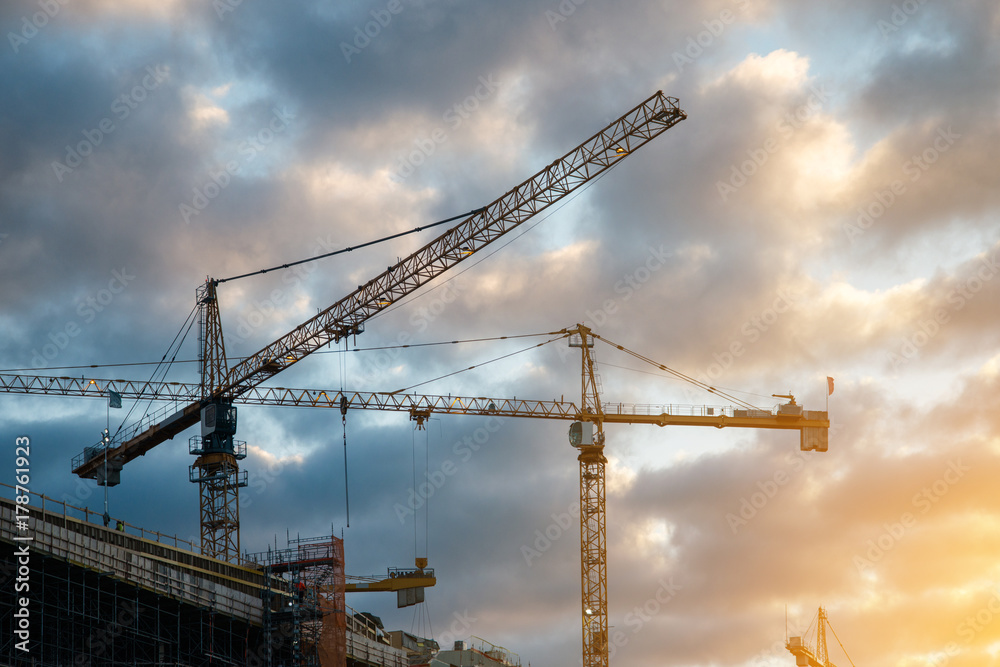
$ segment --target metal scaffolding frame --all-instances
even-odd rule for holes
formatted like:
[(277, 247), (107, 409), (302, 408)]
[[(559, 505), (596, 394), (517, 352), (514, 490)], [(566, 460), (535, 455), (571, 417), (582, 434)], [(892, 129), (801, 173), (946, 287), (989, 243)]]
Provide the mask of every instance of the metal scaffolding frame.
[[(15, 527), (15, 502), (0, 497), (0, 588), (6, 592), (0, 599), (0, 665), (16, 667), (61, 667), (66, 665), (100, 667), (127, 664), (149, 667), (264, 665), (269, 654), (280, 664), (288, 664), (292, 656), (292, 638), (281, 631), (265, 635), (260, 622), (260, 594), (264, 578), (260, 572), (207, 558), (178, 546), (184, 541), (128, 526), (131, 534), (88, 521), (95, 513), (33, 493), (27, 513), (31, 542), (20, 542)], [(14, 590), (19, 574), (19, 550), (28, 543), (27, 590)], [(21, 608), (28, 608), (30, 633), (26, 646), (16, 634)]]
[[(344, 555), (343, 541), (333, 536), (289, 539), (287, 549), (275, 549), (250, 555), (249, 559), (263, 567), (265, 584), (263, 595), (263, 625), (265, 637), (279, 631), (291, 636), (292, 665), (314, 667), (322, 665), (344, 665), (346, 660), (346, 615)], [(275, 657), (269, 654), (266, 664), (271, 667), (279, 664)]]

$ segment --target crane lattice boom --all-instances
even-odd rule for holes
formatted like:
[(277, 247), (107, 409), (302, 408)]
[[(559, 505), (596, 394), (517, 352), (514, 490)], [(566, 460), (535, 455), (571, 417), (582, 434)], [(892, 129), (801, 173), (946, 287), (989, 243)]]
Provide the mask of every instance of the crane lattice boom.
[[(645, 144), (686, 118), (676, 98), (667, 97), (660, 90), (562, 157), (406, 258), (400, 261), (317, 315), (228, 370), (225, 381), (214, 387), (214, 396), (230, 401), (329, 343), (362, 332), (365, 321), (433, 279), (619, 163)], [(199, 422), (200, 406), (193, 403), (171, 415), (165, 421), (116, 440), (115, 446), (106, 453), (109, 458), (127, 462)], [(96, 457), (74, 468), (74, 474), (93, 478), (104, 457)], [(220, 333), (217, 340), (206, 339), (206, 346), (222, 346)], [(219, 359), (209, 350), (204, 355), (206, 359)]]

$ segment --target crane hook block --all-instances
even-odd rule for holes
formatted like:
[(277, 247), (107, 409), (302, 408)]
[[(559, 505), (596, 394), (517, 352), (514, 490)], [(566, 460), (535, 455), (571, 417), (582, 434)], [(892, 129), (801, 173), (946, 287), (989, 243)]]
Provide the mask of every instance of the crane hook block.
[(348, 410), (348, 401), (345, 395), (341, 395), (340, 402), (339, 406), (341, 414), (346, 417)]

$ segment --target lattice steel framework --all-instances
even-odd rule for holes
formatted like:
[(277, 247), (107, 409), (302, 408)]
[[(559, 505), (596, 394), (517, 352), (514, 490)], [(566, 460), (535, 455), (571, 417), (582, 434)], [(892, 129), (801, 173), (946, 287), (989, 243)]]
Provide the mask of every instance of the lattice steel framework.
[[(499, 198), (468, 217), (430, 243), (403, 259), (350, 294), (230, 369), (225, 383), (216, 388), (215, 395), (234, 399), (327, 344), (361, 332), (365, 321), (435, 278), (619, 163), (645, 144), (686, 118), (676, 99), (657, 92), (578, 146)], [(197, 422), (200, 405), (192, 404), (141, 432), (131, 434), (128, 440), (118, 439), (110, 455), (127, 462)], [(73, 470), (80, 476), (93, 476), (95, 463), (89, 461)]]
[[(233, 433), (219, 432), (203, 437), (196, 436), (191, 439), (191, 453), (198, 457), (190, 470), (189, 479), (199, 485), (201, 547), (204, 553), (214, 558), (230, 561), (238, 560), (240, 549), (239, 513), (239, 488), (246, 485), (246, 473), (241, 476), (238, 461), (245, 457), (245, 447), (233, 440)], [(199, 313), (201, 372), (200, 397), (207, 400), (223, 388), (228, 369), (215, 282), (208, 279), (196, 292)], [(235, 412), (228, 400), (220, 400), (215, 407), (219, 413), (230, 412), (235, 416)]]
[(216, 390), (222, 386), (228, 374), (228, 362), (226, 356), (217, 294), (215, 281), (208, 280), (195, 291), (199, 310), (199, 353), (201, 364), (201, 397), (206, 399), (214, 394)]
[(608, 641), (607, 568), (605, 494), (605, 473), (606, 459), (604, 455), (603, 410), (599, 395), (599, 381), (595, 368), (595, 361), (592, 349), (594, 344), (590, 329), (578, 324), (576, 333), (570, 340), (570, 345), (581, 349), (581, 419), (594, 422), (593, 444), (582, 444), (578, 458), (580, 465), (581, 586), (582, 609), (582, 643), (583, 667), (607, 667), (609, 658)]
[[(343, 540), (333, 536), (290, 539), (286, 549), (274, 550), (250, 555), (250, 559), (264, 567), (266, 586), (263, 594), (265, 602), (263, 621), (265, 635), (271, 635), (284, 626), (291, 637), (292, 664), (301, 667), (316, 667), (320, 665), (346, 665), (346, 582)], [(272, 655), (265, 661), (268, 666), (282, 664)]]
[[(211, 557), (232, 562), (240, 555), (239, 507), (238, 497), (239, 488), (247, 485), (247, 476), (238, 469), (237, 456), (229, 452), (207, 452), (201, 454), (190, 468), (189, 480), (199, 485), (200, 505), (201, 549), (204, 554)], [(195, 444), (201, 440), (192, 438), (192, 443)]]

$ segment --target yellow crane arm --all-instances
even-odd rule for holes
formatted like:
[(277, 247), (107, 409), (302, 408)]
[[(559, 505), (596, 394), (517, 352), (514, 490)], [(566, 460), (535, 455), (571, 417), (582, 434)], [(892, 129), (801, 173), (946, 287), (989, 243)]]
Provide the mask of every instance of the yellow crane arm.
[[(375, 392), (344, 392), (329, 390), (256, 386), (234, 399), (239, 404), (340, 409), (342, 396), (347, 399), (348, 408), (408, 412), (414, 420), (422, 422), (433, 414), (469, 414), (505, 417), (555, 419), (569, 421), (590, 421), (595, 417), (570, 401)], [(603, 403), (601, 417), (605, 423), (642, 424), (661, 426), (710, 426), (718, 428), (755, 428), (797, 430), (806, 434), (811, 429), (825, 432), (830, 423), (826, 412), (799, 410), (782, 412), (791, 406), (780, 406), (777, 412), (723, 407), (676, 405), (639, 405), (619, 403)], [(129, 380), (0, 374), (0, 391), (25, 394), (93, 397), (107, 399), (109, 389), (130, 400), (188, 401), (198, 396), (202, 386), (195, 383), (133, 381)], [(74, 459), (73, 466), (78, 475), (96, 470), (103, 461), (102, 456), (88, 464), (85, 454)], [(170, 432), (176, 421), (166, 420), (153, 427)], [(133, 458), (145, 452), (137, 447), (127, 451)]]
[(819, 661), (812, 651), (801, 645), (795, 645), (788, 643), (785, 648), (796, 657), (796, 665), (799, 667), (833, 667), (835, 666), (825, 664)]
[(380, 578), (376, 576), (370, 577), (351, 577), (357, 579), (364, 579), (363, 581), (351, 582), (346, 583), (346, 592), (391, 592), (419, 588), (432, 587), (437, 583), (433, 568), (405, 570), (391, 570), (388, 577)]

